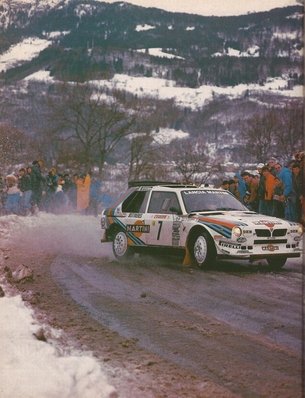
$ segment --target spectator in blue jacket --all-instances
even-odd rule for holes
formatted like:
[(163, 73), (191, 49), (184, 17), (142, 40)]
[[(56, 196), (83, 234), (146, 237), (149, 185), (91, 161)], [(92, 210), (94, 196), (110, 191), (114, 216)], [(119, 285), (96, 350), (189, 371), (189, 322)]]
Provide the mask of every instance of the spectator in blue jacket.
[(285, 219), (289, 220), (290, 221), (295, 221), (296, 217), (296, 208), (292, 199), (292, 192), (293, 194), (292, 185), (292, 171), (287, 167), (283, 166), (279, 163), (274, 164), (274, 168), (278, 177), (283, 182), (284, 186), (284, 188), (282, 200), (284, 201), (285, 205)]

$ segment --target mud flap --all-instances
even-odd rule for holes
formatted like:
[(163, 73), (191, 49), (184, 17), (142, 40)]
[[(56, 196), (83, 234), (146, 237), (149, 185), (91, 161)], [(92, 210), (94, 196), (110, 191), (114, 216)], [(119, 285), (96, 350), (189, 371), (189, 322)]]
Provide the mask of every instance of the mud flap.
[(185, 266), (190, 266), (192, 262), (191, 261), (191, 257), (188, 247), (186, 246), (185, 250), (185, 254), (182, 265)]

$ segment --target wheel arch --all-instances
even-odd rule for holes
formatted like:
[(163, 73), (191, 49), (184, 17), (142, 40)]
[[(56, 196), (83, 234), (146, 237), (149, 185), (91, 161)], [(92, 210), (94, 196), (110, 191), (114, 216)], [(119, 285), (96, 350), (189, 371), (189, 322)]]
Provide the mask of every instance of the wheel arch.
[(190, 230), (188, 234), (186, 242), (186, 246), (188, 250), (191, 248), (192, 243), (194, 243), (195, 238), (202, 232), (203, 232), (208, 236), (209, 242), (211, 245), (211, 246), (215, 253), (217, 252), (215, 243), (209, 231), (203, 226), (199, 225), (194, 225)]
[(108, 237), (112, 242), (114, 238), (116, 233), (120, 231), (125, 232), (124, 228), (114, 223), (112, 224), (111, 224), (107, 232)]

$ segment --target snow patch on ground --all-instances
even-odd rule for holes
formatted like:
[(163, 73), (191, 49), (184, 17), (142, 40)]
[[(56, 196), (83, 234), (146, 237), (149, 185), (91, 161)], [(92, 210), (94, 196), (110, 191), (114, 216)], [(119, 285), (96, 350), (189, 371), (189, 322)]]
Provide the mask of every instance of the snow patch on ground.
[[(0, 337), (1, 344), (0, 349), (1, 364), (0, 381), (0, 398), (34, 398), (38, 397), (49, 398), (104, 398), (117, 396), (114, 388), (108, 382), (100, 364), (90, 353), (73, 350), (62, 350), (50, 339), (46, 342), (38, 340), (34, 335), (42, 327), (35, 321), (33, 311), (25, 305), (20, 296), (11, 296), (7, 291), (4, 297), (0, 297), (0, 316), (1, 320)], [(59, 253), (71, 253), (80, 255), (105, 256), (112, 250), (107, 246), (102, 246), (99, 240), (99, 219), (90, 216), (84, 217), (77, 215), (66, 215), (56, 216), (40, 212), (37, 216), (23, 217), (12, 215), (0, 217), (0, 266), (3, 266), (4, 256), (4, 251), (9, 247), (13, 248), (17, 245), (21, 248), (33, 247), (33, 243), (42, 251), (51, 252), (55, 249)], [(51, 335), (56, 338), (56, 330), (51, 330)], [(1, 286), (6, 285), (1, 280)]]
[(295, 97), (303, 97), (303, 86), (296, 86), (291, 90), (287, 90), (287, 80), (284, 78), (279, 78), (269, 79), (263, 86), (256, 84), (241, 84), (234, 86), (222, 87), (207, 85), (203, 85), (197, 88), (177, 87), (175, 82), (170, 80), (148, 77), (134, 77), (122, 74), (117, 74), (110, 80), (97, 80), (90, 82), (98, 86), (108, 88), (115, 88), (119, 90), (130, 92), (141, 97), (149, 96), (154, 98), (165, 99), (174, 99), (177, 105), (183, 107), (188, 107), (192, 109), (198, 109), (218, 95), (224, 95), (231, 98), (236, 98), (245, 95), (245, 93), (251, 94), (251, 92), (273, 92), (284, 96)]
[(163, 58), (174, 59), (179, 59), (184, 60), (185, 58), (172, 54), (162, 51), (162, 48), (151, 48), (147, 49), (138, 49), (137, 52), (144, 53), (148, 52), (149, 55)]
[(187, 133), (181, 130), (176, 130), (168, 128), (161, 128), (159, 132), (154, 134), (154, 140), (156, 143), (161, 145), (168, 144), (174, 140), (177, 139), (183, 139), (188, 137), (190, 133)]
[(34, 320), (32, 310), (26, 307), (20, 296), (4, 297), (0, 299), (0, 307), (1, 327), (0, 331), (1, 349), (0, 394), (2, 398), (29, 398), (38, 397), (51, 398), (56, 397), (67, 398), (72, 397), (76, 398), (109, 397), (114, 393), (115, 389), (107, 381), (98, 362), (90, 355), (85, 355), (79, 352), (64, 353), (51, 344), (38, 340), (33, 336), (39, 327)]
[(25, 39), (21, 42), (15, 45), (10, 47), (8, 51), (0, 55), (0, 72), (3, 72), (24, 62), (29, 61), (39, 55), (40, 52), (52, 44), (52, 42), (44, 39), (40, 39), (36, 37), (30, 37)]
[(151, 30), (157, 28), (154, 26), (146, 24), (142, 24), (144, 25), (137, 25), (135, 29), (135, 31), (137, 31), (138, 32)]

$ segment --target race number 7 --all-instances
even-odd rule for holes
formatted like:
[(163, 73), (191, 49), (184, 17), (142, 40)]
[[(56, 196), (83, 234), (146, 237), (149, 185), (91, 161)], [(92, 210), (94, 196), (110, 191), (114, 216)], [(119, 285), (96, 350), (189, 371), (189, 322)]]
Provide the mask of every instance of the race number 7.
[(161, 231), (163, 223), (163, 221), (158, 221), (159, 225), (157, 237), (157, 240), (161, 239), (160, 238)]

